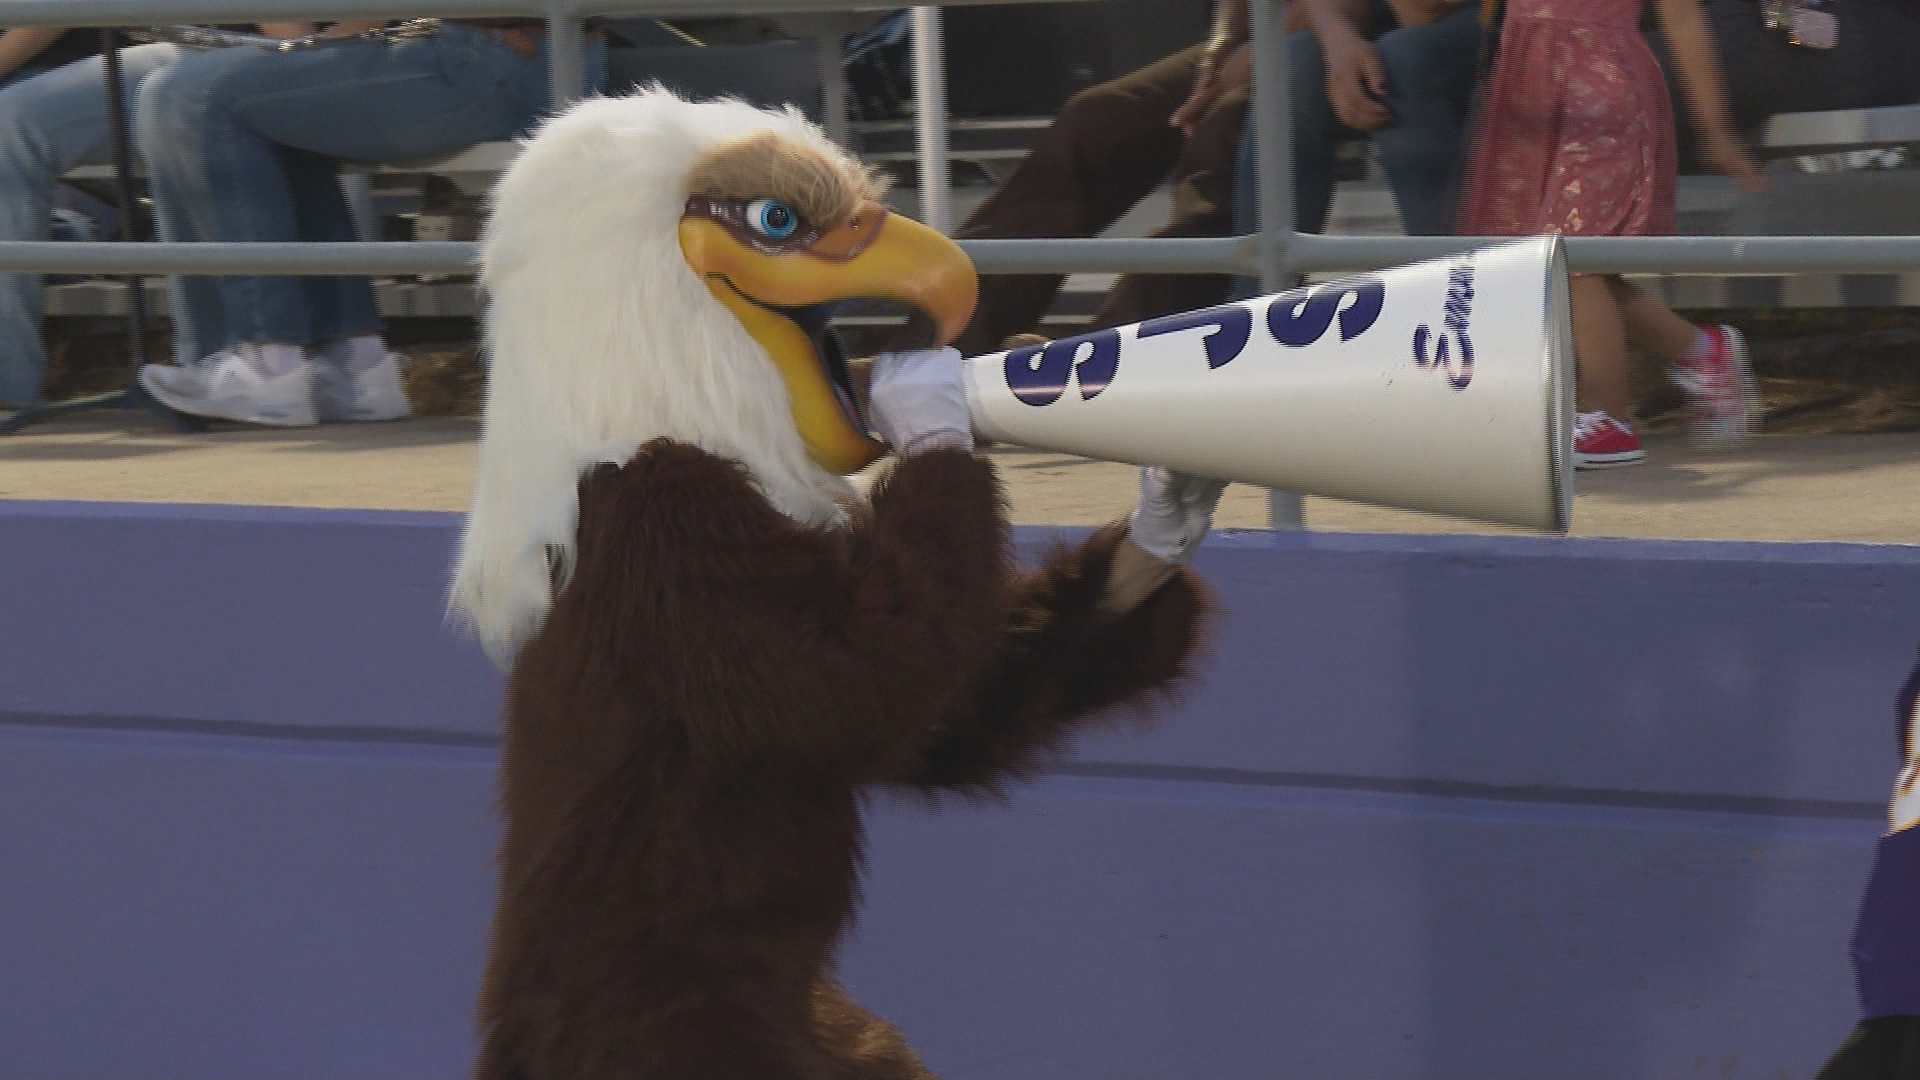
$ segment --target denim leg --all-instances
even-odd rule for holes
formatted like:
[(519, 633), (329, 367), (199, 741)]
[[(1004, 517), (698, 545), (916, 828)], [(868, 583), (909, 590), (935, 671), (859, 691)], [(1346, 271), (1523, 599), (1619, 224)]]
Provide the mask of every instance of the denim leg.
[(11, 86), (57, 69), (31, 64), (23, 65), (0, 77), (0, 90)]
[(1477, 11), (1471, 5), (1429, 24), (1389, 31), (1375, 42), (1388, 75), (1389, 103), (1396, 123), (1372, 134), (1398, 205), (1404, 230), (1410, 235), (1444, 235), (1455, 231), (1455, 182), (1461, 157), (1482, 33)]
[[(224, 308), (220, 292), (220, 279), (215, 277), (174, 275), (166, 278), (175, 362), (183, 366), (190, 366), (217, 351), (228, 341), (225, 331)], [(195, 231), (156, 213), (156, 232), (160, 240), (170, 242), (199, 242), (204, 238)]]
[[(166, 278), (175, 362), (183, 366), (190, 366), (217, 351), (226, 343), (224, 309), (220, 293), (220, 277), (172, 275)], [(206, 237), (188, 223), (161, 211), (160, 199), (154, 199), (156, 232), (159, 239), (168, 242), (200, 242)]]
[[(51, 204), (58, 177), (75, 166), (107, 157), (109, 140), (103, 60), (94, 56), (0, 89), (0, 240), (45, 240), (49, 236)], [(32, 274), (0, 274), (0, 405), (24, 406), (38, 403), (47, 360), (41, 335), (44, 306), (41, 276)], [(178, 50), (173, 45), (153, 44), (122, 50), (125, 85), (136, 87), (148, 73), (172, 61)]]
[(1334, 193), (1336, 153), (1339, 144), (1364, 137), (1362, 133), (1343, 124), (1334, 112), (1328, 93), (1324, 54), (1315, 35), (1306, 32), (1295, 34), (1288, 40), (1295, 180), (1295, 229), (1301, 233), (1323, 233)]
[[(1258, 190), (1253, 124), (1250, 117), (1247, 131), (1243, 136), (1236, 161), (1235, 170), (1233, 217), (1233, 234), (1248, 235), (1259, 229)], [(1260, 294), (1260, 278), (1247, 276), (1235, 276), (1229, 291), (1229, 300), (1246, 299)]]
[[(294, 200), (298, 238), (308, 242), (355, 242), (360, 239), (340, 184), (337, 160), (299, 152), (286, 152), (287, 173)], [(308, 320), (307, 343), (322, 344), (348, 337), (381, 332), (381, 322), (371, 281), (364, 276), (307, 276), (299, 279), (306, 300)]]
[[(197, 236), (208, 241), (296, 241), (290, 189), (278, 148), (233, 123), (233, 105), (251, 90), (245, 77), (264, 60), (284, 59), (283, 55), (242, 48), (189, 53), (178, 64), (151, 77), (143, 88), (136, 115), (136, 132), (149, 168), (151, 191), (165, 237)], [(216, 281), (224, 320), (216, 339), (214, 328), (196, 324), (191, 332), (204, 348), (251, 342), (304, 343), (306, 317), (297, 279), (220, 277)]]
[[(474, 28), (447, 23), (434, 37), (398, 43), (360, 42), (282, 54), (236, 48), (192, 55), (150, 82), (140, 100), (139, 133), (152, 170), (156, 202), (171, 204), (167, 214), (213, 241), (291, 241), (301, 238), (303, 214), (295, 198), (316, 200), (306, 213), (307, 225), (330, 220), (333, 206), (345, 218), (344, 200), (336, 184), (315, 184), (307, 173), (290, 176), (288, 151), (355, 161), (393, 161), (451, 153), (474, 143), (509, 137), (527, 128), (546, 107), (545, 62), (524, 56)], [(257, 342), (315, 343), (308, 291), (296, 278), (222, 278), (226, 344)]]
[[(1334, 113), (1328, 93), (1325, 60), (1318, 38), (1310, 31), (1293, 34), (1288, 40), (1294, 183), (1294, 230), (1305, 233), (1323, 233), (1330, 210), (1336, 181), (1336, 152), (1341, 144), (1364, 136), (1346, 125)], [(1237, 160), (1235, 187), (1235, 233), (1247, 234), (1259, 227), (1257, 166), (1251, 122)], [(1238, 300), (1259, 294), (1257, 278), (1235, 278), (1230, 296)]]

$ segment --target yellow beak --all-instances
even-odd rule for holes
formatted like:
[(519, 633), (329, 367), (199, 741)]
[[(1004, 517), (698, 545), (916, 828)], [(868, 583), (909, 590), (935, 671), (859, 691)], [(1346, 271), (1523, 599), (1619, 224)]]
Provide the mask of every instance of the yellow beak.
[(870, 202), (860, 207), (853, 220), (824, 234), (806, 247), (772, 253), (756, 249), (726, 226), (708, 217), (689, 215), (679, 225), (681, 247), (688, 264), (771, 357), (789, 393), (794, 421), (812, 457), (823, 467), (842, 475), (860, 470), (885, 453), (885, 446), (868, 435), (845, 386), (836, 385), (845, 360), (824, 354), (817, 333), (824, 329), (825, 310), (819, 311), (818, 326), (806, 328), (785, 309), (809, 309), (850, 300), (883, 299), (906, 303), (930, 317), (938, 329), (939, 345), (954, 341), (970, 319), (979, 294), (976, 272), (962, 250), (944, 235)]

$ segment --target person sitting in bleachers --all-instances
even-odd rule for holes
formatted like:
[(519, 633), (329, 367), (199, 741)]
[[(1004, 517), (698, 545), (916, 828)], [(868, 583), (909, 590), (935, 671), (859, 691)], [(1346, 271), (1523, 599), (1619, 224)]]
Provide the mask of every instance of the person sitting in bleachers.
[[(1368, 139), (1377, 147), (1404, 231), (1411, 235), (1442, 235), (1452, 232), (1456, 177), (1460, 169), (1483, 34), (1482, 22), (1470, 0), (1301, 0), (1308, 28), (1289, 37), (1295, 230), (1320, 234), (1326, 228), (1334, 197), (1337, 155), (1341, 145)], [(1242, 235), (1258, 231), (1257, 165), (1250, 133), (1242, 145), (1236, 169), (1234, 231)], [(1243, 299), (1261, 291), (1256, 278), (1237, 279), (1233, 295)]]
[[(544, 22), (526, 18), (443, 21), (416, 35), (369, 35), (370, 26), (340, 26), (330, 32), (345, 40), (282, 52), (234, 48), (190, 54), (147, 80), (135, 113), (136, 136), (149, 165), (156, 215), (163, 240), (193, 235), (215, 242), (352, 241), (357, 233), (336, 176), (341, 162), (390, 163), (447, 155), (478, 143), (510, 138), (530, 128), (548, 109), (550, 80)], [(279, 426), (305, 426), (323, 419), (383, 420), (408, 414), (397, 357), (386, 348), (371, 280), (364, 277), (255, 277), (217, 278), (218, 313), (188, 311), (196, 325), (181, 340), (205, 343), (211, 351), (176, 348), (176, 365), (146, 365), (141, 384), (167, 406), (192, 415)], [(589, 84), (598, 86), (605, 68), (604, 46), (593, 39), (585, 56)]]
[[(1378, 151), (1407, 235), (1443, 235), (1453, 231), (1454, 180), (1458, 172), (1482, 41), (1482, 25), (1473, 0), (1302, 0), (1311, 28), (1290, 38), (1296, 230), (1312, 234), (1324, 231), (1334, 192), (1336, 151), (1342, 143), (1369, 138)], [(1252, 189), (1251, 171), (1243, 171), (1243, 188)]]
[[(97, 55), (98, 31), (32, 27), (0, 31), (0, 241), (48, 240), (60, 177), (79, 165), (107, 161), (110, 136), (103, 59)], [(0, 274), (0, 415), (39, 404), (47, 360), (41, 329), (45, 308), (42, 276), (37, 274)], [(123, 84), (131, 101), (147, 75), (175, 61), (180, 50), (175, 44), (156, 43), (120, 49)], [(311, 31), (305, 23), (260, 24), (260, 32), (277, 37), (296, 37)], [(174, 310), (204, 302), (203, 288), (190, 295), (174, 294)]]
[[(1172, 186), (1172, 220), (1151, 235), (1159, 237), (1228, 236), (1233, 218), (1233, 165), (1250, 101), (1247, 0), (1216, 0), (1213, 32), (1207, 39), (1126, 75), (1073, 95), (1014, 172), (953, 234), (960, 239), (1090, 237), (1107, 229), (1163, 182)], [(955, 346), (968, 355), (997, 350), (1011, 336), (1033, 330), (1059, 290), (1064, 276), (1032, 274), (985, 276), (976, 313)], [(1229, 277), (1193, 274), (1127, 274), (1114, 286), (1092, 324), (1096, 327), (1118, 325), (1216, 303), (1227, 295)]]

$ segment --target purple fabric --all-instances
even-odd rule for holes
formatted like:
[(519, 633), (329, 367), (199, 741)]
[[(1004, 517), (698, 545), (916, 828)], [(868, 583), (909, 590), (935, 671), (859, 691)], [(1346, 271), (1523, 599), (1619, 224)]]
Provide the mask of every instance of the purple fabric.
[(1898, 1015), (1920, 1016), (1920, 828), (1911, 828), (1882, 838), (1864, 899), (1853, 951), (1864, 1018)]
[[(1920, 825), (1889, 834), (1881, 840), (1862, 905), (1853, 950), (1864, 1019), (1901, 1015), (1920, 1016)], [(1896, 733), (1903, 758), (1914, 753), (1916, 698), (1920, 698), (1920, 665), (1916, 667), (1904, 685), (1896, 705)]]

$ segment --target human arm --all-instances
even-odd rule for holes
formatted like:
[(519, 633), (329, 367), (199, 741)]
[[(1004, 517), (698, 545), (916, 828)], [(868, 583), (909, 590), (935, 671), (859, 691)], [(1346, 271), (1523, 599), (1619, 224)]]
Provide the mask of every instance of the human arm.
[(67, 27), (13, 27), (0, 32), (0, 76), (10, 75), (29, 62), (66, 33)]
[(1186, 101), (1171, 115), (1170, 124), (1190, 135), (1194, 125), (1221, 93), (1245, 80), (1248, 70), (1246, 46), (1250, 35), (1250, 0), (1216, 0), (1212, 29), (1200, 57), (1193, 86)]
[(1329, 104), (1342, 123), (1358, 131), (1372, 131), (1388, 126), (1392, 117), (1384, 103), (1387, 88), (1384, 65), (1373, 43), (1366, 37), (1362, 17), (1351, 0), (1301, 0), (1307, 11), (1307, 17), (1325, 58)]
[(1760, 183), (1759, 168), (1738, 136), (1731, 117), (1719, 51), (1698, 0), (1655, 0), (1656, 14), (1671, 51), (1682, 91), (1702, 140), (1702, 156), (1715, 169), (1752, 187)]
[(257, 30), (264, 36), (284, 40), (292, 40), (309, 36), (316, 31), (316, 24), (309, 22), (264, 22), (256, 24)]

